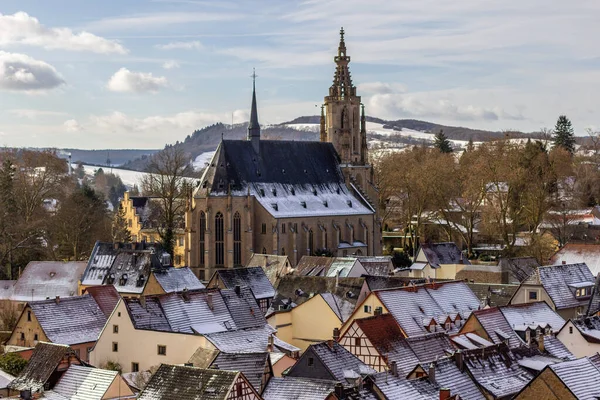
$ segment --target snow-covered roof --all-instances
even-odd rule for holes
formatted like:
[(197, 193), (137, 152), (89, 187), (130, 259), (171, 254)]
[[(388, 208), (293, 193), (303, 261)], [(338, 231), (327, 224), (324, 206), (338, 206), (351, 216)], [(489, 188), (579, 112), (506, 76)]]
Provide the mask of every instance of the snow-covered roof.
[(26, 266), (26, 267), (14, 286), (14, 292), (12, 296), (12, 300), (17, 301), (28, 301), (53, 299), (57, 296), (63, 298), (77, 295), (79, 280), (86, 266), (85, 262), (34, 261), (32, 261)]
[(44, 393), (44, 397), (51, 399), (93, 400), (102, 400), (107, 391), (114, 380), (118, 376), (118, 372), (96, 368), (75, 365), (71, 365), (63, 375), (53, 389)]

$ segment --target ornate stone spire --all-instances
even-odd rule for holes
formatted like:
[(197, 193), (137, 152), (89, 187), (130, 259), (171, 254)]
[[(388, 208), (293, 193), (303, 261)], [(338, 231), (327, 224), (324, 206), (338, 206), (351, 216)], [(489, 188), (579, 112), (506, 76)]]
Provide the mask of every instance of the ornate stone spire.
[(260, 136), (260, 126), (258, 121), (257, 104), (256, 99), (255, 84), (256, 76), (254, 68), (253, 73), (251, 77), (253, 78), (253, 88), (251, 109), (250, 122), (249, 120), (247, 140), (251, 141), (255, 151), (257, 154), (259, 150)]
[(324, 105), (322, 105), (321, 108), (320, 127), (320, 141), (322, 142), (326, 142), (327, 140), (327, 134), (325, 129), (325, 125), (326, 119), (325, 121)]
[(356, 90), (352, 83), (351, 77), (348, 66), (351, 59), (350, 57), (346, 55), (346, 48), (344, 40), (344, 30), (342, 26), (340, 33), (340, 42), (338, 48), (338, 54), (334, 58), (334, 60), (337, 65), (334, 77), (333, 84), (330, 88), (330, 96), (341, 97), (352, 96), (356, 96)]

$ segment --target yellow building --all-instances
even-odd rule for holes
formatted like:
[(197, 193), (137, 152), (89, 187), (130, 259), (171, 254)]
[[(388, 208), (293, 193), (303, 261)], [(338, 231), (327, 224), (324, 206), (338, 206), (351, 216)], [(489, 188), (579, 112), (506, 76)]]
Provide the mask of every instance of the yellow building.
[[(127, 221), (127, 225), (132, 237), (132, 242), (145, 242), (154, 243), (160, 241), (160, 237), (156, 228), (155, 222), (152, 217), (160, 206), (159, 198), (155, 197), (138, 196), (130, 197), (129, 192), (125, 192), (121, 205), (125, 213), (125, 217)], [(175, 231), (175, 240), (173, 266), (179, 267), (185, 265), (185, 241), (184, 227), (182, 218), (182, 225)]]

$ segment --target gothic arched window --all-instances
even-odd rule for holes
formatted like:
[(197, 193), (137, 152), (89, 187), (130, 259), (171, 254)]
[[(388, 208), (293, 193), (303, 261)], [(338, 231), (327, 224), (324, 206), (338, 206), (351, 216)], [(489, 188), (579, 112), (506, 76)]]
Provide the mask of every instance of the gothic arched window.
[(285, 253), (285, 249), (283, 246), (281, 250), (281, 255), (283, 256), (287, 255)]
[(264, 246), (261, 253), (266, 255), (267, 254), (267, 250)]
[(224, 266), (224, 225), (223, 214), (220, 212), (218, 212), (215, 217), (215, 265), (220, 266)]
[(199, 238), (200, 244), (199, 251), (199, 255), (200, 265), (203, 266), (205, 265), (205, 244), (206, 222), (206, 214), (202, 211), (200, 211), (200, 215)]
[(241, 255), (241, 220), (240, 213), (236, 212), (233, 219), (233, 242), (234, 240), (233, 247), (233, 258), (234, 266), (238, 266), (242, 264)]
[(309, 253), (308, 255), (312, 256), (314, 253), (314, 236), (313, 231), (311, 228), (309, 231), (309, 238), (308, 247)]

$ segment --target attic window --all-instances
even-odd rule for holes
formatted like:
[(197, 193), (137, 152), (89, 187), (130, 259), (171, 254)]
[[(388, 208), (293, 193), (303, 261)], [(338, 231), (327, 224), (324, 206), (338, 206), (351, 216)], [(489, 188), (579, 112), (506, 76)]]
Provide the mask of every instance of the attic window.
[(306, 174), (309, 172), (305, 169), (304, 168), (304, 173)]
[(317, 196), (317, 192), (316, 188), (313, 187), (312, 190), (313, 195), (316, 196)]
[(336, 192), (339, 196), (340, 192), (340, 190), (339, 186), (336, 190)]
[(224, 187), (224, 181), (221, 179), (218, 184), (218, 188), (221, 189), (225, 188)]
[(290, 191), (292, 195), (295, 195), (295, 190), (292, 186), (292, 188), (290, 188)]
[(119, 282), (120, 286), (122, 286), (126, 285), (128, 278), (127, 274), (123, 274), (121, 277)]
[(261, 174), (260, 170), (257, 170), (256, 172), (257, 176), (261, 176)]
[(351, 209), (352, 207), (352, 201), (351, 200), (347, 200), (347, 204)]
[(277, 196), (277, 192), (276, 188), (272, 188), (271, 193), (272, 191), (273, 196), (277, 197), (275, 196)]
[(260, 196), (262, 197), (266, 196), (265, 195), (264, 189), (260, 188), (262, 189), (259, 189)]
[(303, 208), (307, 208), (306, 202), (305, 201), (301, 201), (300, 203)]
[(57, 274), (54, 272), (50, 272), (50, 274), (49, 274), (51, 278), (55, 276)]
[(203, 188), (206, 188), (208, 183), (209, 182), (205, 180), (202, 185)]
[(328, 202), (329, 201), (325, 200), (323, 202), (324, 207), (328, 207)]
[(278, 204), (276, 203), (272, 203), (271, 205), (274, 210), (277, 211), (278, 211)]
[(285, 174), (285, 169), (282, 169), (282, 174)]

